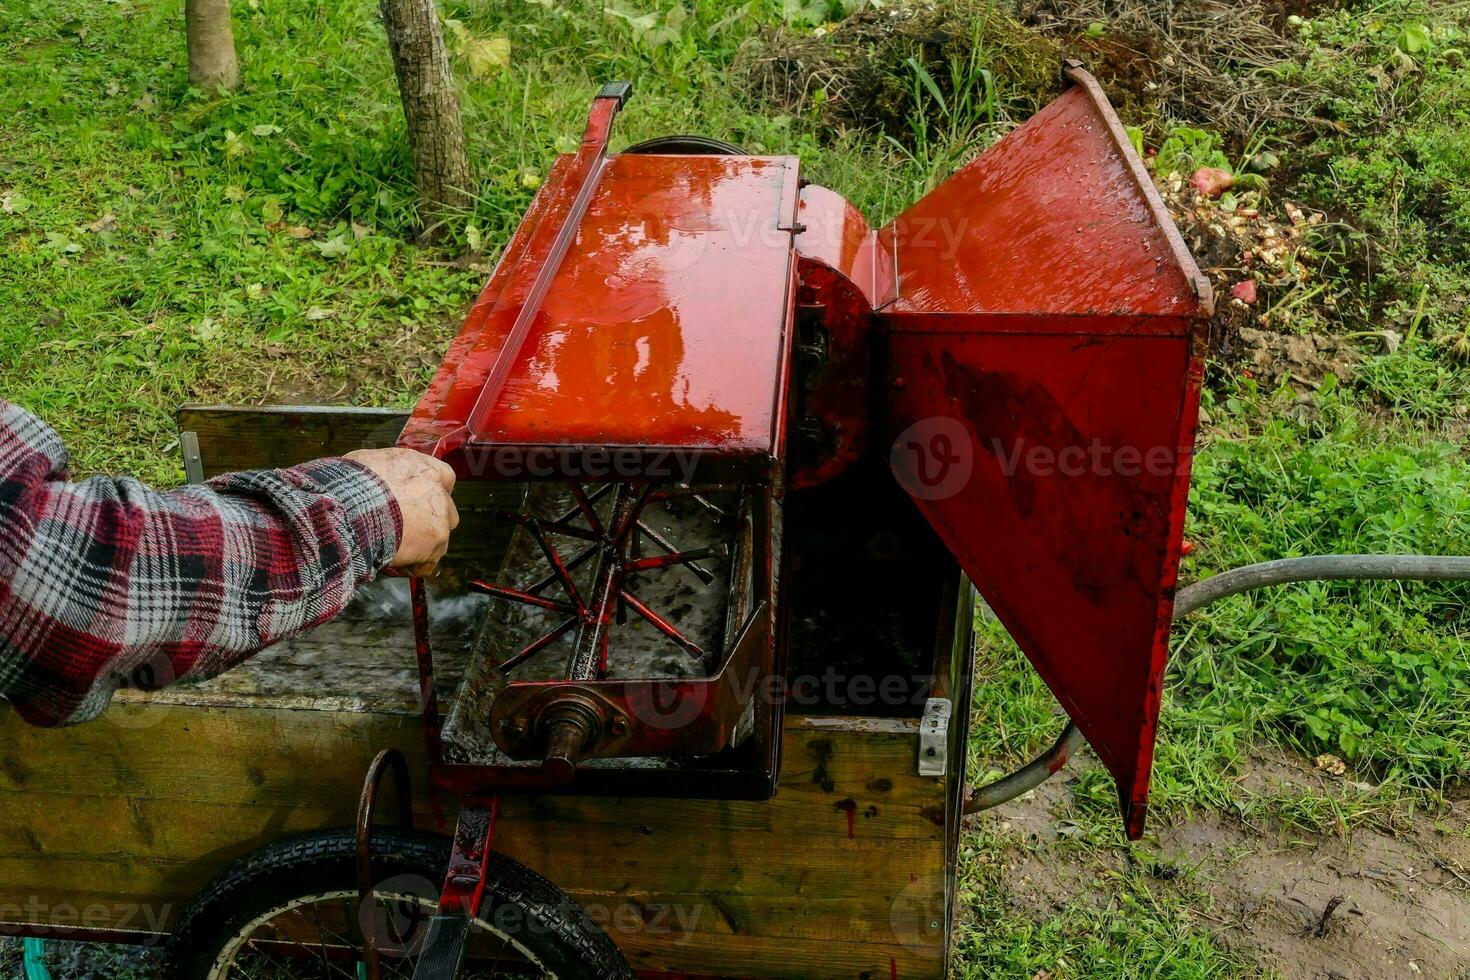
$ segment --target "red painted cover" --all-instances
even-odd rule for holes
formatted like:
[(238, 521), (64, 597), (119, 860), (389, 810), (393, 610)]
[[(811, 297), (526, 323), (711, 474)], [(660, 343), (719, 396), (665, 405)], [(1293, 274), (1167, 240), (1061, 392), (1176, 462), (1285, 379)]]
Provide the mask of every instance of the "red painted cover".
[(1190, 259), (1115, 117), (1089, 75), (1074, 71), (1075, 86), (882, 230), (893, 237), (899, 276), (897, 301), (880, 313), (890, 332), (889, 396), (895, 472), (1118, 781), (1129, 835), (1142, 833), (1187, 493), (1201, 371), (1195, 334), (1210, 306), (1210, 289)]
[[(561, 453), (528, 454), (538, 447), (632, 448), (650, 462), (665, 450), (743, 460), (768, 470), (779, 453), (793, 299), (793, 233), (798, 183), (796, 158), (767, 157), (618, 155), (576, 171), (581, 158), (565, 157), (558, 162), (405, 429), (401, 444), (457, 459), (458, 446), (502, 462), (517, 449), (556, 468), (554, 475), (579, 476), (580, 461)], [(537, 301), (533, 287), (554, 256), (552, 233), (567, 222), (575, 233)], [(512, 350), (506, 341), (528, 302), (538, 303), (522, 341)], [(580, 215), (573, 201), (582, 182), (596, 182)]]

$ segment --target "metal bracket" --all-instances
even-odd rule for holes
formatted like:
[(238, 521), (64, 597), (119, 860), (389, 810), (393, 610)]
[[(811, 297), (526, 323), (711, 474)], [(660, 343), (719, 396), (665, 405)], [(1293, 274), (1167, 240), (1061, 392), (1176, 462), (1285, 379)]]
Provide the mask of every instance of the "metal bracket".
[(198, 484), (204, 482), (204, 471), (201, 451), (197, 433), (193, 431), (182, 431), (180, 435), (180, 441), (186, 478), (186, 482), (190, 484)]
[(948, 698), (929, 698), (920, 721), (918, 748), (918, 775), (929, 777), (942, 777), (947, 773), (947, 763), (949, 726), (953, 706)]

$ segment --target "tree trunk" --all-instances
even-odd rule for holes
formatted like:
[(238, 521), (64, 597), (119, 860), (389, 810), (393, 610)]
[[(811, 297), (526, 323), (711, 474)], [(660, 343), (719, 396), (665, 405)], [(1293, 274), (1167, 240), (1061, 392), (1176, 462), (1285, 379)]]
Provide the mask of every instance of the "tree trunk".
[(443, 227), (443, 220), (455, 210), (467, 208), (471, 201), (471, 175), (457, 96), (453, 86), (447, 55), (434, 0), (381, 0), (381, 9), (396, 70), (409, 136), (424, 228), (421, 238), (431, 241)]
[(231, 90), (238, 84), (239, 74), (230, 15), (229, 0), (186, 0), (185, 9), (190, 84), (202, 90), (213, 91), (220, 87)]

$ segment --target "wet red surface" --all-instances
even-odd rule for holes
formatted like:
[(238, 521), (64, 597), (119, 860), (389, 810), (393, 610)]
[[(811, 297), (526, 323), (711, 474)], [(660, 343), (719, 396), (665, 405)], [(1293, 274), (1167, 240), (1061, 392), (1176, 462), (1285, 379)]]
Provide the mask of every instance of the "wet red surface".
[(1088, 313), (1190, 316), (1200, 302), (1158, 219), (1161, 213), (1150, 207), (1108, 125), (1083, 85), (1076, 85), (909, 210), (894, 223), (900, 272), (898, 314), (978, 312), (1075, 315)]
[(1142, 833), (1196, 423), (1200, 376), (1197, 334), (1211, 297), (1113, 115), (1087, 75), (1066, 93), (895, 221), (900, 297), (882, 316), (891, 329), (886, 379), (896, 463), (910, 468), (906, 488), (1118, 781), (1129, 834)]
[[(706, 450), (774, 459), (792, 303), (791, 219), (795, 201), (796, 161), (790, 158), (621, 156), (608, 159), (565, 258), (556, 271), (527, 334), (516, 350), (505, 343), (542, 257), (512, 245), (415, 415), (407, 436), (428, 444), (461, 428), (473, 443), (486, 446), (576, 444)], [(526, 222), (556, 222), (568, 204), (571, 163), (562, 163)], [(486, 387), (502, 358), (508, 358), (498, 390)]]
[[(1202, 328), (1211, 297), (1114, 115), (1090, 75), (1074, 71), (1069, 91), (883, 229), (873, 230), (853, 207), (829, 189), (798, 186), (795, 158), (605, 155), (609, 107), (598, 100), (580, 151), (556, 164), (406, 429), (401, 443), (464, 464), (471, 452), (572, 447), (543, 475), (587, 478), (586, 456), (621, 449), (686, 451), (737, 468), (735, 479), (763, 482), (786, 473), (796, 490), (829, 481), (864, 457), (888, 455), (900, 483), (986, 598), (1117, 779), (1130, 835), (1142, 833), (1196, 424)], [(784, 446), (787, 410), (798, 445)]]

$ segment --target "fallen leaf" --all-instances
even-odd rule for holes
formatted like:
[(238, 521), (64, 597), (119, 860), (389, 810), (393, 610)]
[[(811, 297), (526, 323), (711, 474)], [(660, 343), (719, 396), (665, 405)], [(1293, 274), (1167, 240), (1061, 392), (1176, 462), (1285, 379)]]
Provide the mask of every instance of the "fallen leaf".
[(317, 306), (312, 306), (306, 310), (304, 316), (307, 321), (312, 322), (328, 319), (334, 316), (334, 311)]
[(494, 77), (510, 65), (511, 49), (510, 39), (503, 37), (495, 37), (482, 39), (467, 37), (461, 43), (461, 52), (467, 62), (471, 75), (477, 78)]
[(482, 238), (480, 229), (473, 223), (467, 223), (465, 230), (466, 241), (472, 251), (480, 251), (482, 243)]
[(1247, 279), (1235, 284), (1231, 290), (1231, 295), (1236, 299), (1247, 305), (1254, 305), (1257, 301), (1257, 288), (1254, 279)]
[(370, 227), (353, 222), (350, 226), (354, 239), (359, 241), (368, 236), (372, 232)]
[(322, 256), (330, 258), (344, 256), (350, 251), (350, 246), (340, 234), (326, 241), (313, 242), (313, 246), (317, 249)]
[(282, 132), (282, 129), (278, 125), (266, 123), (253, 126), (251, 131), (254, 136), (259, 137), (268, 137)]
[(273, 232), (283, 233), (293, 238), (300, 239), (306, 239), (312, 237), (313, 233), (310, 227), (302, 225), (294, 225), (281, 221), (272, 221), (265, 224), (266, 230)]
[(95, 221), (85, 226), (85, 230), (95, 234), (115, 230), (117, 226), (117, 219), (115, 215), (111, 213), (107, 213)]
[(83, 246), (70, 240), (67, 235), (57, 232), (46, 232), (46, 238), (47, 242), (45, 247), (69, 254), (79, 253), (83, 250)]
[(278, 223), (282, 220), (284, 212), (279, 202), (272, 199), (268, 199), (262, 204), (261, 211), (262, 220), (267, 224)]
[(225, 137), (220, 145), (226, 157), (236, 157), (243, 156), (249, 149), (240, 135), (232, 130), (226, 130)]
[(199, 339), (204, 341), (208, 341), (218, 336), (220, 329), (220, 325), (219, 321), (211, 317), (205, 317), (194, 327), (194, 332)]
[(31, 202), (18, 192), (11, 191), (0, 195), (0, 210), (7, 214), (20, 214), (29, 209)]

